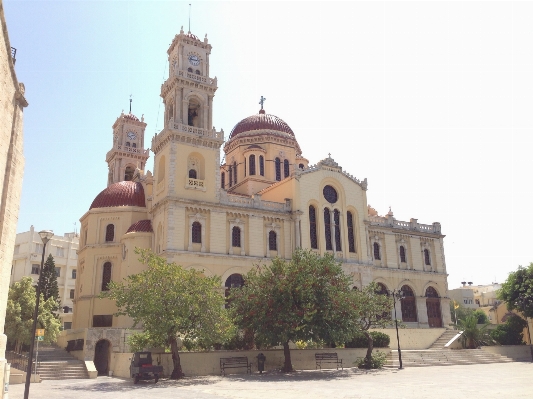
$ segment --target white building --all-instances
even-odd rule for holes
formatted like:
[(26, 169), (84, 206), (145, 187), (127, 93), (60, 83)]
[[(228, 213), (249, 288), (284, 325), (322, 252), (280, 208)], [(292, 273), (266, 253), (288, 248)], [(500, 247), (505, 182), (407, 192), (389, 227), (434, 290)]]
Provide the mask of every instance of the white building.
[[(62, 325), (64, 329), (70, 329), (72, 325), (73, 302), (76, 276), (77, 270), (77, 252), (79, 245), (79, 236), (75, 233), (66, 233), (62, 236), (54, 235), (52, 239), (47, 244), (45, 252), (45, 262), (50, 253), (53, 256), (56, 269), (59, 292), (59, 296), (61, 303), (60, 317)], [(32, 276), (36, 285), (37, 284), (42, 256), (43, 244), (38, 232), (31, 226), (29, 231), (17, 234), (15, 242), (10, 280), (10, 285), (20, 280), (25, 276)]]

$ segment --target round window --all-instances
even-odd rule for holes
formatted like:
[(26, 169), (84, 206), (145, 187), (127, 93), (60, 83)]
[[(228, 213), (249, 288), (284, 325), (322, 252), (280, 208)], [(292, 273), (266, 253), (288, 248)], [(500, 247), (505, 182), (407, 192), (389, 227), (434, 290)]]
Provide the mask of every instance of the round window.
[(337, 202), (338, 198), (336, 190), (332, 187), (332, 186), (328, 185), (324, 187), (323, 192), (324, 197), (328, 202), (332, 204)]

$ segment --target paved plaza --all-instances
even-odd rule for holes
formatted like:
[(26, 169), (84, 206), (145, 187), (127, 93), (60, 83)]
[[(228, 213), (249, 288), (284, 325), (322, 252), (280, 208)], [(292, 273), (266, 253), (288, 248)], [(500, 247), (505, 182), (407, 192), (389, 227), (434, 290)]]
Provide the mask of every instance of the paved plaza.
[[(533, 398), (533, 363), (512, 363), (486, 364), (463, 366), (447, 366), (412, 368), (401, 370), (388, 369), (371, 371), (363, 371), (356, 369), (313, 371), (302, 371), (289, 374), (273, 373), (262, 374), (196, 377), (190, 377), (179, 381), (161, 380), (156, 384), (151, 381), (141, 381), (137, 386), (129, 379), (99, 377), (95, 380), (79, 380), (45, 381), (39, 384), (32, 384), (29, 398), (36, 399), (63, 398), (68, 399), (108, 398), (119, 399), (158, 398), (208, 399), (223, 398), (275, 399), (302, 398), (308, 399), (329, 398), (429, 399), (449, 398), (456, 399), (490, 398), (506, 399)], [(24, 384), (10, 385), (9, 392), (9, 399), (23, 399)]]

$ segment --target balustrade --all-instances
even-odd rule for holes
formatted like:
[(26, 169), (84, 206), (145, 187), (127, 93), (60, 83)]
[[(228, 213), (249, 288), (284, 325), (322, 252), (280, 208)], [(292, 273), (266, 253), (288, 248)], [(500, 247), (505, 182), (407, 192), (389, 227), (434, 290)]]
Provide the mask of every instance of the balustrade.
[(191, 178), (187, 178), (187, 187), (190, 188), (196, 188), (205, 189), (205, 185), (204, 180), (202, 180)]

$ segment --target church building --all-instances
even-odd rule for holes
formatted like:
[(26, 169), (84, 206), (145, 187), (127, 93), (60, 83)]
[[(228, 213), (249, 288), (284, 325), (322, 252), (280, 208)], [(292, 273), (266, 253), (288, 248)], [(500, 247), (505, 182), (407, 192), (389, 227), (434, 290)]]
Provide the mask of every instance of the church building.
[[(106, 350), (120, 351), (123, 346), (123, 331), (131, 326), (130, 318), (112, 316), (116, 309), (113, 301), (98, 299), (99, 292), (107, 290), (107, 284), (143, 270), (134, 251), (136, 247), (152, 249), (156, 254), (185, 267), (203, 270), (204, 274), (221, 276), (222, 288), (243, 285), (243, 277), (254, 265), (267, 263), (274, 257), (289, 259), (296, 248), (310, 249), (321, 255), (329, 253), (341, 262), (345, 271), (353, 277), (353, 286), (359, 288), (374, 281), (384, 290), (402, 289), (407, 297), (397, 304), (397, 311), (408, 328), (446, 327), (451, 323), (441, 223), (422, 224), (416, 219), (397, 221), (391, 211), (381, 217), (367, 202), (368, 182), (345, 171), (330, 155), (312, 165), (305, 157), (298, 141), (298, 134), (282, 118), (266, 113), (262, 100), (257, 114), (246, 117), (236, 124), (228, 137), (213, 128), (213, 98), (218, 87), (217, 78), (211, 78), (209, 58), (212, 48), (207, 39), (202, 40), (182, 30), (174, 38), (168, 50), (169, 76), (160, 89), (165, 109), (164, 127), (149, 143), (154, 157), (154, 172), (143, 172), (150, 152), (145, 146), (145, 122), (132, 114), (121, 114), (112, 126), (112, 147), (105, 157), (109, 167), (107, 188), (98, 194), (80, 220), (81, 225), (73, 323), (73, 330), (84, 330), (86, 357), (92, 361), (95, 351)], [(226, 161), (221, 162), (221, 147)]]

